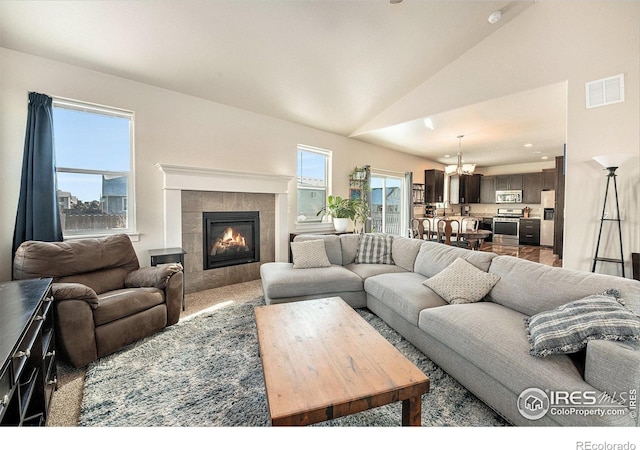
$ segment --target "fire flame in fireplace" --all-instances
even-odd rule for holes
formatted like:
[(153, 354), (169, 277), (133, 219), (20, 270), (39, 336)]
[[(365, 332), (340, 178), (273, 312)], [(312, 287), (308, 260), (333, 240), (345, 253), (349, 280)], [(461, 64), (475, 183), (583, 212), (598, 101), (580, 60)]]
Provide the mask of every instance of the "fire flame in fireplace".
[(224, 253), (229, 252), (250, 251), (245, 241), (245, 237), (240, 233), (231, 227), (227, 227), (222, 234), (220, 238), (217, 239), (212, 247), (211, 255), (215, 256)]

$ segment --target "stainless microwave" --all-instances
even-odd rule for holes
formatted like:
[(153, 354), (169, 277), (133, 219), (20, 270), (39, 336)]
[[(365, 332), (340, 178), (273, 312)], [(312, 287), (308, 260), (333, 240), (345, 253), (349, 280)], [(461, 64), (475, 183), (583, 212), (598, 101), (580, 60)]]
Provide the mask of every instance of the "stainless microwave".
[(522, 190), (497, 190), (496, 193), (496, 203), (522, 203)]

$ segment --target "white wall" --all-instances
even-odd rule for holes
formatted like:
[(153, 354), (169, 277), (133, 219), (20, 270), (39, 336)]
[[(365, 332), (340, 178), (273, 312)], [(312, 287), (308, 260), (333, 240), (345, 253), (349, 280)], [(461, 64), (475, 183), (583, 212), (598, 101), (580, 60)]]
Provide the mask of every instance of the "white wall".
[[(135, 111), (135, 160), (137, 224), (141, 237), (134, 245), (142, 264), (149, 265), (147, 250), (163, 246), (162, 197), (162, 174), (154, 164), (160, 163), (295, 176), (297, 143), (333, 150), (333, 190), (336, 195), (348, 196), (348, 173), (356, 166), (369, 165), (399, 172), (413, 171), (421, 182), (423, 169), (438, 166), (425, 160), (347, 138), (151, 86), (0, 48), (0, 155), (0, 195), (3, 213), (0, 219), (0, 280), (10, 280), (12, 238), (18, 197), (24, 140), (28, 93), (32, 91)], [(289, 198), (290, 228), (294, 228), (295, 212), (295, 182), (291, 182)]]
[[(615, 153), (633, 153), (637, 157), (618, 171), (621, 209), (626, 211), (623, 233), (627, 278), (631, 273), (630, 253), (640, 251), (640, 1), (542, 1), (537, 2), (379, 115), (358, 131), (363, 132), (433, 114), (555, 83), (567, 81), (567, 133), (564, 256), (563, 265), (573, 269), (590, 270), (595, 247), (605, 185), (604, 173), (591, 158), (597, 155)], [(587, 110), (585, 106), (585, 83), (622, 73), (625, 77), (625, 102)], [(602, 265), (597, 271), (617, 274), (621, 271), (614, 265)], [(615, 257), (616, 245), (610, 245), (613, 254), (600, 254)]]

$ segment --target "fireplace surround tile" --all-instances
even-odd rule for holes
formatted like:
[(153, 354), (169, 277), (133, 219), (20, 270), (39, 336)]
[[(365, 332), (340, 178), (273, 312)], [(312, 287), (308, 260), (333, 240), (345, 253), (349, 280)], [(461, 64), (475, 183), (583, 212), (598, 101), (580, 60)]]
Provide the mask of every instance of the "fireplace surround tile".
[[(182, 237), (183, 247), (187, 253), (185, 257), (185, 291), (188, 293), (248, 281), (255, 280), (260, 278), (259, 268), (262, 263), (275, 261), (275, 223), (276, 207), (275, 194), (225, 192), (191, 191), (182, 190)], [(260, 261), (256, 262), (207, 270), (203, 270), (202, 264), (203, 258), (202, 213), (212, 211), (260, 211)]]

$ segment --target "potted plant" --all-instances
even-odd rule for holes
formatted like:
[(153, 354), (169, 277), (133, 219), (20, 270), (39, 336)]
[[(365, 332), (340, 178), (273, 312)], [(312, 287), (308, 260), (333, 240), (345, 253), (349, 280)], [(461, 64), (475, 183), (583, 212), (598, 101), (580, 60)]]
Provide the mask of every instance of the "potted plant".
[(366, 222), (371, 219), (369, 206), (367, 202), (363, 200), (353, 200), (355, 209), (354, 220), (354, 229), (356, 233), (365, 233), (365, 228)]
[(337, 232), (345, 232), (348, 226), (349, 220), (350, 219), (354, 220), (356, 211), (354, 201), (349, 199), (344, 199), (339, 196), (329, 196), (328, 199), (327, 205), (322, 208), (316, 215), (329, 214), (333, 219), (334, 228), (335, 228)]

